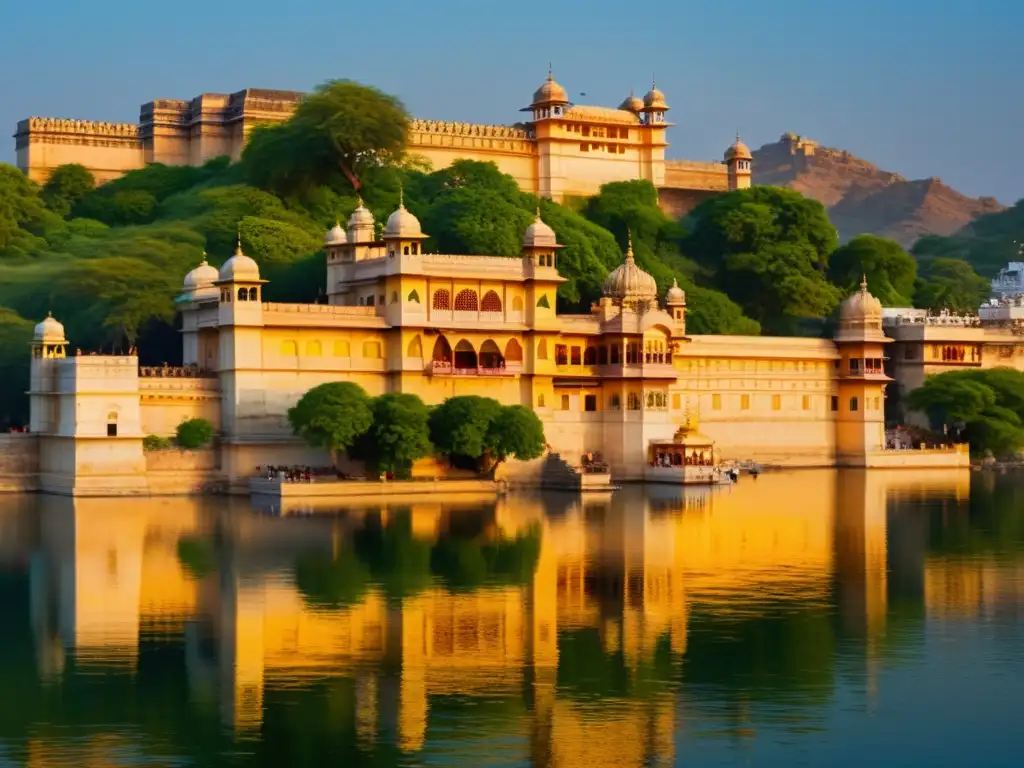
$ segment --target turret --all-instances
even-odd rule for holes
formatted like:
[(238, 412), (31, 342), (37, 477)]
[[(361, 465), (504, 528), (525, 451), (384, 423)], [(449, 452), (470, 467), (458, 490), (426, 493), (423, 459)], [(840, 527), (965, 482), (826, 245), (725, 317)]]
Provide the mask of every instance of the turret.
[(728, 183), (730, 191), (749, 188), (751, 184), (752, 164), (752, 154), (748, 147), (741, 140), (737, 133), (736, 141), (725, 151), (724, 160), (728, 169)]
[(534, 220), (526, 229), (523, 239), (523, 254), (530, 266), (557, 268), (556, 251), (564, 246), (558, 244), (556, 235), (552, 228), (541, 219), (539, 206)]
[(531, 105), (520, 111), (531, 112), (534, 122), (550, 118), (561, 118), (570, 104), (565, 88), (554, 80), (551, 68), (544, 83), (535, 91)]
[(400, 255), (419, 255), (421, 243), (427, 236), (423, 234), (419, 220), (404, 207), (404, 195), (400, 194), (400, 205), (389, 217), (386, 223), (383, 236), (386, 252), (389, 257), (394, 257)]
[(666, 123), (666, 113), (670, 109), (667, 105), (664, 94), (657, 88), (655, 83), (652, 80), (652, 87), (645, 95), (643, 101), (643, 108), (640, 112), (643, 120), (648, 124), (654, 125)]
[(685, 336), (685, 320), (686, 302), (685, 293), (678, 285), (677, 281), (674, 278), (672, 286), (667, 291), (665, 297), (665, 302), (666, 308), (672, 319), (672, 336)]
[(56, 429), (58, 416), (59, 401), (55, 394), (57, 390), (57, 377), (58, 361), (66, 357), (67, 342), (63, 325), (54, 318), (51, 313), (35, 327), (31, 347), (32, 358), (31, 362), (29, 391), (30, 397), (30, 431), (34, 433), (46, 433)]
[(266, 281), (261, 279), (258, 264), (243, 252), (239, 235), (234, 255), (225, 262), (220, 269), (218, 279), (215, 284), (220, 291), (219, 322), (220, 326), (241, 325), (262, 325), (262, 287)]

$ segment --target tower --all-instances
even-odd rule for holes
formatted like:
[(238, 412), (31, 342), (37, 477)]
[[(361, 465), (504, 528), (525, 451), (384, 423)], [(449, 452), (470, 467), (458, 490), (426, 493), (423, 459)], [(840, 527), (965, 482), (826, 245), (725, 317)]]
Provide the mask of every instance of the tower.
[(36, 325), (31, 345), (32, 359), (30, 369), (30, 431), (34, 433), (46, 433), (55, 431), (59, 417), (59, 399), (57, 395), (57, 375), (58, 361), (66, 357), (67, 342), (63, 325), (54, 318), (51, 312), (43, 321)]
[(531, 105), (520, 110), (532, 114), (532, 124), (537, 150), (537, 195), (560, 202), (566, 185), (565, 158), (568, 152), (565, 140), (563, 118), (571, 105), (565, 88), (555, 81), (549, 67), (548, 77), (534, 93)]
[(673, 285), (666, 291), (665, 302), (666, 308), (672, 319), (672, 325), (671, 329), (673, 338), (680, 338), (685, 337), (685, 320), (686, 304), (685, 293), (678, 285), (677, 281), (674, 278)]
[(666, 120), (666, 114), (669, 109), (664, 95), (652, 80), (652, 88), (645, 94), (639, 114), (643, 143), (640, 149), (641, 177), (650, 180), (655, 187), (665, 186), (665, 149), (668, 145), (666, 137), (666, 129), (672, 125)]
[(884, 408), (885, 388), (890, 379), (884, 372), (884, 346), (891, 341), (884, 334), (882, 328), (882, 306), (880, 301), (869, 293), (865, 278), (860, 285), (860, 289), (841, 304), (839, 326), (835, 340), (840, 355), (836, 394), (832, 398), (831, 409), (835, 418), (837, 463), (841, 466), (865, 467), (870, 465), (871, 454), (884, 450)]
[(380, 245), (376, 238), (374, 217), (360, 198), (357, 206), (348, 219), (347, 230), (341, 228), (340, 221), (326, 234), (324, 243), (327, 254), (327, 295), (330, 304), (352, 305), (356, 303), (355, 296), (351, 294), (355, 263), (372, 257), (372, 249)]
[(749, 149), (741, 140), (737, 133), (736, 141), (725, 151), (724, 160), (728, 169), (728, 182), (730, 191), (749, 188), (751, 184), (752, 162), (752, 154)]

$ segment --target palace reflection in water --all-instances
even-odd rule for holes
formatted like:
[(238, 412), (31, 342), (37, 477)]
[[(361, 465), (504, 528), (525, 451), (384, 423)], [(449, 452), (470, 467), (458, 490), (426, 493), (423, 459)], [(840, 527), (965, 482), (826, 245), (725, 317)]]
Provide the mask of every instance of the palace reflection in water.
[[(1011, 477), (908, 471), (819, 471), (766, 475), (717, 492), (631, 487), (603, 497), (511, 496), (273, 514), (237, 500), (0, 498), (0, 672), (8, 695), (0, 722), (0, 756), (21, 765), (187, 764), (312, 764), (336, 755), (361, 764), (679, 765), (695, 749), (724, 762), (784, 742), (843, 754), (827, 731), (835, 712), (852, 708), (867, 717), (889, 697), (908, 696), (901, 670), (929, 658), (929, 628), (988, 623), (1019, 642), (1024, 574), (1024, 483)], [(1021, 652), (999, 651), (999, 662), (1022, 670)]]

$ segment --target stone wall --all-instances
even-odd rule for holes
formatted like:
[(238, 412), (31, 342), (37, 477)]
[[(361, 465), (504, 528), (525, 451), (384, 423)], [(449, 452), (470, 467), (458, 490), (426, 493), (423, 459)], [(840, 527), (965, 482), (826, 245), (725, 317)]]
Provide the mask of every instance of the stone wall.
[(217, 469), (219, 465), (219, 457), (215, 448), (205, 448), (194, 450), (184, 450), (176, 448), (145, 451), (146, 469), (147, 473), (165, 471), (203, 471)]
[(0, 435), (0, 492), (10, 492), (33, 491), (38, 488), (39, 456), (38, 438), (34, 435), (18, 433)]

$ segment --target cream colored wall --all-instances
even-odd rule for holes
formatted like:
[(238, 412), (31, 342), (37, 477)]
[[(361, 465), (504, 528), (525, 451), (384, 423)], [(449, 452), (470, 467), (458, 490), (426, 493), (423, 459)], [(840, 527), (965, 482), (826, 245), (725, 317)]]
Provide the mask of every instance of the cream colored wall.
[(538, 194), (538, 167), (536, 154), (532, 151), (526, 152), (492, 150), (463, 146), (433, 146), (422, 141), (410, 143), (409, 152), (424, 159), (434, 171), (448, 167), (457, 160), (463, 159), (495, 163), (501, 172), (513, 176), (522, 191), (534, 194)]
[(125, 172), (144, 167), (143, 156), (140, 143), (133, 141), (111, 141), (112, 146), (103, 146), (104, 138), (76, 137), (51, 138), (39, 137), (29, 140), (27, 145), (16, 150), (16, 165), (33, 180), (41, 184), (45, 182), (54, 169), (62, 165), (72, 163), (82, 164), (90, 170), (99, 184), (124, 176)]

